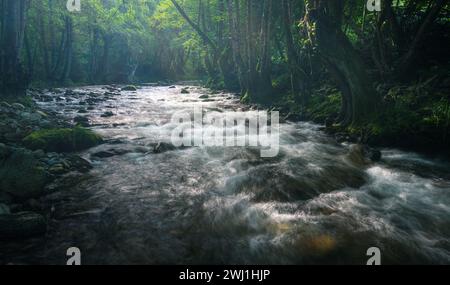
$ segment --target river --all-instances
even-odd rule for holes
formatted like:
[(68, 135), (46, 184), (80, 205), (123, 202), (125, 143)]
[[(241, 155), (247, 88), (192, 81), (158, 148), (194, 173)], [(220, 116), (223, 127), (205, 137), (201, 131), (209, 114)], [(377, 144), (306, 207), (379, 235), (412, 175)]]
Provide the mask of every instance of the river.
[[(348, 159), (349, 145), (338, 143), (317, 125), (305, 122), (280, 124), (280, 154), (273, 158), (261, 158), (258, 149), (239, 147), (193, 147), (158, 153), (151, 152), (153, 144), (170, 141), (170, 134), (174, 127), (170, 116), (179, 111), (192, 112), (194, 106), (201, 104), (207, 112), (217, 112), (223, 115), (234, 111), (252, 112), (231, 94), (214, 94), (200, 87), (190, 86), (190, 94), (180, 94), (181, 87), (143, 86), (136, 92), (123, 92), (119, 95), (108, 94), (87, 110), (93, 129), (107, 139), (107, 143), (79, 154), (93, 163), (94, 168), (89, 174), (68, 176), (71, 185), (46, 197), (43, 202), (53, 208), (47, 237), (10, 245), (11, 260), (16, 263), (65, 264), (67, 247), (78, 247), (82, 251), (82, 264), (365, 264), (368, 258), (366, 252), (371, 246), (380, 248), (383, 264), (450, 264), (450, 164), (446, 161), (392, 149), (382, 149), (382, 161), (366, 166), (357, 165)], [(38, 102), (45, 110), (57, 112), (65, 119), (73, 119), (81, 108), (85, 108), (87, 100), (105, 92), (101, 86), (77, 88), (73, 94), (48, 102)], [(122, 154), (98, 159), (92, 154), (112, 150)], [(115, 116), (100, 117), (106, 111), (111, 111)], [(210, 95), (207, 101), (198, 98), (205, 94)]]

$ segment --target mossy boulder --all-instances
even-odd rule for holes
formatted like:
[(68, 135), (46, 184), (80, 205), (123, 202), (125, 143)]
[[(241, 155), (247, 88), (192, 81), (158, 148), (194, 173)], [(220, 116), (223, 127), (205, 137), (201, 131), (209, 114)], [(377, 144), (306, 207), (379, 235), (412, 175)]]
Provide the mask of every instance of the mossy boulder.
[(6, 193), (18, 200), (24, 200), (35, 197), (40, 197), (43, 193), (44, 187), (49, 180), (49, 178), (38, 158), (35, 157), (34, 153), (29, 150), (17, 148), (19, 149), (10, 149), (9, 153), (7, 156), (0, 159), (0, 192)]
[(54, 152), (70, 152), (79, 151), (90, 148), (99, 144), (102, 142), (102, 138), (90, 130), (80, 127), (76, 127), (72, 129), (51, 129), (36, 131), (27, 136), (23, 141), (26, 147), (35, 150), (41, 149), (45, 151)]

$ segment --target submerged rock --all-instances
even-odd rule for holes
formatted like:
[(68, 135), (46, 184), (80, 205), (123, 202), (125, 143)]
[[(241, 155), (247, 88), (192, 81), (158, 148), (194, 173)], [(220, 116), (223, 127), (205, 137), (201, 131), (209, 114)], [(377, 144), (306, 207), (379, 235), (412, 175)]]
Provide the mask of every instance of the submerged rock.
[(0, 239), (23, 238), (33, 237), (40, 235), (45, 234), (47, 226), (45, 218), (41, 215), (36, 213), (30, 212), (19, 212), (21, 213), (12, 214), (0, 215)]
[(354, 164), (361, 166), (368, 165), (374, 162), (377, 162), (381, 160), (382, 156), (381, 152), (379, 150), (373, 149), (367, 146), (359, 144), (354, 144), (356, 145), (351, 145), (350, 148), (349, 152), (347, 156), (347, 159)]
[(186, 88), (184, 88), (181, 90), (181, 94), (190, 94), (189, 90)]
[(96, 153), (95, 153), (91, 155), (92, 157), (97, 158), (109, 158), (117, 155), (115, 154), (117, 153), (115, 153), (111, 151), (101, 151)]
[(153, 152), (157, 154), (176, 150), (177, 148), (171, 144), (162, 142), (160, 142), (154, 147)]
[(103, 118), (107, 118), (115, 116), (114, 115), (114, 113), (110, 111), (108, 111), (104, 113), (100, 116)]

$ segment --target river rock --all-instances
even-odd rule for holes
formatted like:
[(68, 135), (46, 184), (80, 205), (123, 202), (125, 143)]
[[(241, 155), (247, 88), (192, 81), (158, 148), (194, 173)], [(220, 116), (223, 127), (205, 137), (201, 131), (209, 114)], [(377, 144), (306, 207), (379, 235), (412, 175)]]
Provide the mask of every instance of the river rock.
[(100, 116), (102, 117), (105, 118), (113, 117), (114, 115), (114, 113), (110, 111), (108, 111), (104, 113)]
[(25, 199), (37, 197), (43, 194), (44, 187), (48, 179), (48, 177), (44, 169), (44, 165), (37, 159), (31, 151), (19, 148), (20, 149), (10, 149), (11, 154), (7, 157), (0, 160), (0, 192), (4, 192), (17, 199)]
[(173, 151), (177, 149), (176, 147), (169, 143), (160, 142), (154, 147), (153, 152), (157, 154), (166, 152), (171, 151)]
[(67, 158), (67, 160), (71, 166), (71, 170), (77, 171), (82, 173), (86, 173), (90, 171), (93, 168), (90, 162), (83, 158), (77, 155), (72, 155)]
[(353, 163), (359, 166), (362, 166), (370, 164), (374, 162), (377, 162), (381, 160), (382, 155), (380, 151), (361, 144), (355, 144), (350, 146), (350, 149), (346, 159), (350, 160)]
[(181, 94), (190, 94), (189, 90), (186, 88), (184, 88), (181, 90)]
[(3, 204), (0, 203), (0, 215), (5, 215), (10, 214), (10, 209), (7, 205)]
[(75, 123), (80, 125), (84, 127), (89, 127), (90, 125), (89, 118), (84, 116), (77, 116), (73, 119), (74, 123)]
[(98, 152), (97, 152), (91, 155), (92, 157), (97, 158), (108, 158), (112, 157), (116, 155), (117, 154), (111, 151), (100, 151)]
[(21, 213), (9, 214), (0, 216), (0, 239), (25, 238), (37, 236), (45, 234), (47, 226), (45, 218), (41, 215), (36, 213), (30, 212), (19, 212)]
[(123, 91), (137, 91), (137, 88), (135, 86), (129, 85), (124, 87), (120, 90)]

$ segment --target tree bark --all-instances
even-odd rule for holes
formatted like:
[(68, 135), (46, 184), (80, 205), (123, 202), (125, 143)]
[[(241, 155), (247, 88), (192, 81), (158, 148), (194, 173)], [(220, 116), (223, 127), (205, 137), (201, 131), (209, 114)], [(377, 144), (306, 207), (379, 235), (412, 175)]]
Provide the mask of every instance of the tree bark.
[(337, 81), (343, 96), (343, 101), (348, 108), (344, 109), (345, 114), (341, 114), (342, 124), (361, 124), (375, 115), (380, 105), (381, 98), (374, 88), (368, 76), (362, 59), (342, 30), (343, 3), (337, 1), (315, 0), (307, 7), (306, 22), (311, 30), (315, 32), (311, 36), (314, 40), (320, 55), (334, 78)]
[(449, 3), (449, 0), (436, 0), (434, 4), (430, 7), (417, 32), (414, 39), (405, 55), (401, 59), (396, 72), (398, 78), (404, 78), (408, 71), (412, 69), (417, 56), (418, 50), (423, 41), (426, 34), (433, 23), (439, 15), (444, 6)]
[(0, 54), (1, 88), (0, 92), (4, 95), (19, 95), (23, 94), (27, 86), (26, 78), (20, 58), (20, 52), (22, 48), (24, 39), (26, 8), (26, 0), (3, 0), (2, 21), (1, 43)]

